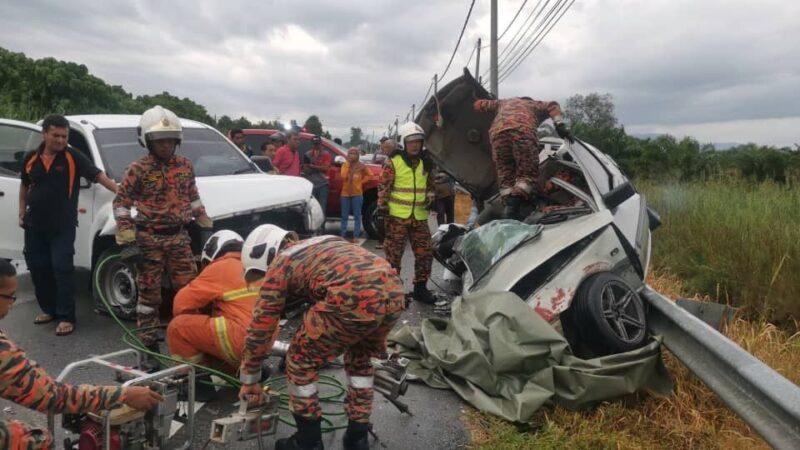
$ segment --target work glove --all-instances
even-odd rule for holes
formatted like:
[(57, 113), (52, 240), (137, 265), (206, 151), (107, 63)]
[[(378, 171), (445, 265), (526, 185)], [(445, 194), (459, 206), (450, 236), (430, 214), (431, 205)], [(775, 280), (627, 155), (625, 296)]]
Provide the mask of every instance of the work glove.
[(140, 248), (135, 244), (129, 244), (122, 248), (119, 254), (120, 259), (124, 262), (135, 264), (141, 261), (142, 257), (142, 253)]
[(567, 126), (563, 121), (556, 122), (556, 131), (559, 137), (570, 142), (570, 143), (574, 143), (574, 138), (571, 132)]
[(388, 214), (388, 209), (380, 207), (374, 211), (373, 218), (378, 236), (382, 239), (385, 235), (385, 219)]

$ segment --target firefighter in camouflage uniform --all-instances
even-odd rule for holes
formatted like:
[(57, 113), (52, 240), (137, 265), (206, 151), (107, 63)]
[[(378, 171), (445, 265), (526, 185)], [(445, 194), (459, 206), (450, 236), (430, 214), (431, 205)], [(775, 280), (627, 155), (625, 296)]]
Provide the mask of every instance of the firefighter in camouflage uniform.
[(247, 278), (265, 276), (245, 343), (240, 375), (243, 385), (239, 395), (252, 405), (260, 402), (262, 391), (259, 383), (262, 360), (268, 355), (274, 341), (274, 333), (287, 302), (310, 301), (313, 305), (305, 314), (302, 325), (293, 338), (286, 356), (286, 375), (288, 379), (289, 405), (297, 425), (297, 433), (276, 442), (276, 449), (322, 449), (321, 432), (321, 413), (317, 385), (319, 368), (343, 353), (348, 385), (345, 408), (349, 421), (344, 438), (344, 449), (369, 449), (367, 437), (373, 397), (373, 368), (369, 359), (385, 357), (387, 335), (402, 314), (405, 304), (402, 282), (387, 261), (358, 246), (333, 236), (322, 236), (296, 242), (296, 235), (273, 225), (262, 225), (254, 230), (245, 241), (241, 255)]
[[(113, 204), (114, 214), (117, 224), (116, 243), (124, 248), (121, 254), (122, 259), (137, 261), (137, 285), (138, 289), (137, 320), (138, 327), (152, 327), (141, 332), (139, 337), (146, 346), (157, 349), (156, 328), (159, 324), (158, 312), (161, 301), (162, 274), (169, 273), (172, 289), (179, 290), (193, 279), (197, 270), (190, 245), (191, 241), (186, 228), (194, 217), (201, 230), (201, 239), (211, 234), (212, 222), (206, 213), (196, 186), (193, 166), (189, 158), (174, 154), (182, 139), (182, 127), (179, 118), (172, 112), (157, 105), (142, 114), (138, 131), (140, 144), (148, 149), (148, 154), (130, 164), (126, 171)], [(133, 218), (130, 211), (135, 206), (137, 210), (137, 217)]]
[(475, 100), (473, 107), (476, 112), (494, 113), (495, 117), (489, 130), (492, 155), (495, 166), (500, 192), (505, 204), (505, 218), (518, 219), (521, 203), (533, 199), (538, 176), (539, 152), (539, 145), (536, 131), (540, 122), (552, 117), (558, 133), (562, 138), (572, 141), (572, 136), (563, 121), (559, 104), (554, 101), (537, 101), (527, 97), (496, 100)]
[(384, 225), (384, 249), (386, 258), (399, 274), (401, 269), (401, 263), (407, 240), (410, 240), (415, 261), (413, 298), (428, 305), (434, 303), (435, 299), (426, 286), (430, 277), (433, 258), (428, 220), (429, 210), (435, 200), (435, 189), (433, 165), (425, 156), (423, 149), (424, 132), (420, 126), (412, 122), (408, 122), (399, 129), (403, 149), (394, 153), (385, 163), (379, 187), (377, 213)]
[[(86, 385), (74, 386), (56, 381), (34, 362), (28, 359), (23, 351), (0, 330), (0, 397), (41, 412), (52, 412), (56, 414), (97, 412), (127, 405), (135, 409), (149, 410), (162, 400), (161, 395), (143, 386), (134, 386), (125, 388), (120, 386), (94, 386)], [(17, 420), (0, 420), (0, 449), (27, 450), (53, 449), (53, 438), (47, 430), (31, 426)], [(0, 319), (8, 314), (16, 298), (17, 282), (15, 267), (6, 260), (0, 259)]]

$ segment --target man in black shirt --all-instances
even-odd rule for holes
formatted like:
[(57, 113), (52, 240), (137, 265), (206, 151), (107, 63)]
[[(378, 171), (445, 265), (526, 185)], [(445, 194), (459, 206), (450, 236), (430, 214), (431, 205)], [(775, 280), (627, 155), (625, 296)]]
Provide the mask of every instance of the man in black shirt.
[(36, 296), (43, 313), (37, 316), (34, 322), (40, 324), (58, 320), (56, 335), (66, 335), (74, 331), (75, 317), (74, 288), (74, 266), (73, 261), (80, 177), (99, 183), (114, 193), (118, 186), (79, 151), (68, 147), (69, 123), (62, 115), (50, 115), (42, 123), (43, 142), (38, 148), (25, 155), (22, 164), (19, 200), (19, 223), (24, 229), (24, 255), (34, 286)]

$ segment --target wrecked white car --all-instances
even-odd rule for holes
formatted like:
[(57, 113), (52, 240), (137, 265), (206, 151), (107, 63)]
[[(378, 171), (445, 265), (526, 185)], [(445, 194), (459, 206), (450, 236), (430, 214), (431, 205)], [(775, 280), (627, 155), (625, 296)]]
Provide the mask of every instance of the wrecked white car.
[(435, 257), (460, 279), (462, 293), (510, 291), (522, 299), (544, 319), (561, 328), (576, 352), (599, 355), (628, 351), (643, 345), (647, 334), (645, 308), (638, 292), (644, 285), (650, 257), (651, 231), (660, 224), (658, 217), (611, 158), (596, 148), (579, 140), (571, 144), (548, 133), (547, 126), (540, 128), (541, 146), (537, 204), (528, 206), (524, 222), (512, 220), (491, 220), (500, 207), (488, 135), (491, 117), (471, 111), (474, 98), (491, 98), (466, 70), (464, 75), (442, 88), (420, 113), (416, 121), (426, 130), (428, 150), (438, 165), (466, 188), (482, 207), (478, 228), (470, 231), (458, 225), (444, 225), (434, 237)]
[[(194, 166), (199, 192), (208, 214), (214, 221), (214, 229), (231, 229), (244, 236), (261, 223), (272, 223), (307, 236), (322, 227), (324, 218), (320, 205), (312, 196), (312, 184), (303, 178), (264, 174), (226, 138), (211, 126), (181, 118), (184, 137), (178, 152), (191, 160)], [(98, 185), (92, 185), (82, 180), (78, 205), (78, 224), (75, 243), (75, 267), (92, 271), (92, 286), (96, 305), (102, 310), (99, 298), (101, 293), (121, 317), (134, 318), (137, 295), (134, 267), (118, 258), (119, 249), (115, 243), (116, 222), (112, 213), (113, 194)], [(110, 177), (119, 183), (126, 167), (147, 152), (137, 141), (138, 115), (85, 115), (67, 117), (70, 123), (69, 145), (82, 152)], [(23, 232), (17, 222), (20, 163), (26, 151), (36, 148), (41, 141), (40, 127), (30, 123), (0, 119), (0, 207), (4, 213), (0, 217), (0, 258), (23, 259)], [(194, 253), (200, 253), (199, 230), (189, 227)], [(96, 270), (100, 261), (104, 261), (100, 271)]]

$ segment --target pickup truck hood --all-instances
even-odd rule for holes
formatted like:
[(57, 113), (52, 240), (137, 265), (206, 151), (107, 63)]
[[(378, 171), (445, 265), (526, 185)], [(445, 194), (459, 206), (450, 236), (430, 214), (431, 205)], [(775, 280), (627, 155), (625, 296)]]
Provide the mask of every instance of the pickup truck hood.
[(489, 130), (493, 117), (489, 114), (473, 112), (472, 104), (477, 99), (493, 98), (472, 76), (466, 68), (464, 74), (450, 82), (434, 94), (420, 111), (415, 120), (426, 132), (426, 147), (434, 162), (479, 200), (484, 201), (498, 192), (495, 170), (491, 155), (491, 146), (489, 140)]
[(263, 210), (276, 208), (294, 204), (303, 204), (307, 203), (312, 194), (312, 184), (304, 178), (296, 177), (258, 173), (229, 176), (197, 177), (197, 183), (198, 189), (208, 215), (213, 219), (219, 219), (256, 210)]

